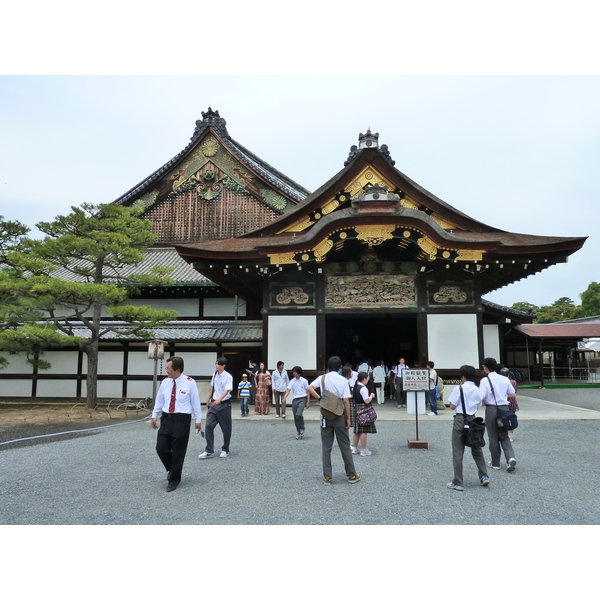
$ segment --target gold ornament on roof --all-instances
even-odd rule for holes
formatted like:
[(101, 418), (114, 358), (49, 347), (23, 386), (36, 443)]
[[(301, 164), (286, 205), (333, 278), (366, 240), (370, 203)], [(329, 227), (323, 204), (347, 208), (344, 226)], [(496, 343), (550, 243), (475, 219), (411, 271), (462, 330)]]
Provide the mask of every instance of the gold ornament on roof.
[(313, 249), (316, 261), (321, 262), (324, 260), (326, 255), (333, 246), (333, 242), (327, 238), (321, 242)]
[(206, 140), (201, 146), (200, 148), (205, 157), (211, 157), (215, 155), (218, 151), (220, 146), (218, 142), (214, 137), (210, 136)]
[(363, 226), (356, 226), (355, 230), (357, 233), (357, 239), (361, 241), (366, 242), (369, 246), (378, 245), (389, 239), (393, 239), (393, 232), (397, 226), (393, 225), (389, 226), (379, 225), (367, 225)]

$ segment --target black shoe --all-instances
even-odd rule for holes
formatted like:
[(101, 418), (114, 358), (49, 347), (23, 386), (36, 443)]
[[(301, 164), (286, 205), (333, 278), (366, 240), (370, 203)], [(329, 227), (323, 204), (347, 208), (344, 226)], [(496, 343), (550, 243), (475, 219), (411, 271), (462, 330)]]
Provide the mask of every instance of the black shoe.
[(167, 487), (167, 492), (171, 492), (177, 489), (179, 482), (169, 481), (169, 483)]

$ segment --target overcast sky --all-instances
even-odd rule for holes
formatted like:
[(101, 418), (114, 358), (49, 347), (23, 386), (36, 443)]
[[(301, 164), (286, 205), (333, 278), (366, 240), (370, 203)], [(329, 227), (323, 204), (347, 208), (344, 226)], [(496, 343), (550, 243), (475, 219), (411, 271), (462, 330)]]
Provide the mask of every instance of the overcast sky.
[[(404, 5), (374, 2), (368, 6), (351, 2), (307, 3), (284, 23), (271, 2), (221, 4), (237, 7), (221, 30), (216, 14), (201, 23), (196, 12), (174, 11), (188, 4), (173, 0), (171, 15), (180, 15), (174, 23), (153, 10), (139, 11), (140, 2), (108, 2), (104, 11), (93, 11), (69, 0), (58, 5), (78, 9), (60, 13), (46, 3), (36, 3), (35, 19), (28, 5), (9, 6), (14, 26), (4, 30), (0, 50), (0, 214), (30, 225), (68, 212), (71, 205), (114, 201), (186, 147), (202, 112), (210, 106), (226, 119), (230, 136), (312, 192), (342, 169), (350, 148), (368, 128), (379, 133), (380, 144), (387, 144), (397, 169), (449, 204), (478, 220), (508, 231), (553, 236), (590, 236), (583, 248), (563, 264), (487, 295), (488, 300), (508, 306), (519, 300), (544, 306), (566, 295), (579, 304), (579, 296), (594, 279), (598, 282), (599, 228), (600, 83), (595, 19), (586, 17), (582, 2), (574, 0), (569, 14), (553, 3), (517, 2), (518, 19), (508, 10), (499, 11), (468, 1)], [(383, 13), (396, 28), (383, 29)], [(321, 6), (317, 19), (308, 7)], [(118, 20), (109, 7), (119, 6)], [(185, 25), (180, 20), (186, 13), (191, 21)]]

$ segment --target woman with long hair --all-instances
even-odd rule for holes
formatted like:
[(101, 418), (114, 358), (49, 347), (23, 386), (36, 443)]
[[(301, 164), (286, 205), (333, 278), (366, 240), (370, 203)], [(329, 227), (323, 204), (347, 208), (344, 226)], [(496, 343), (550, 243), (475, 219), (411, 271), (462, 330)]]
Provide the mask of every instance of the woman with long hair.
[(256, 387), (255, 408), (255, 412), (262, 415), (268, 415), (270, 410), (269, 406), (270, 394), (269, 388), (271, 384), (271, 377), (270, 373), (266, 368), (264, 363), (260, 361), (258, 370), (255, 375)]

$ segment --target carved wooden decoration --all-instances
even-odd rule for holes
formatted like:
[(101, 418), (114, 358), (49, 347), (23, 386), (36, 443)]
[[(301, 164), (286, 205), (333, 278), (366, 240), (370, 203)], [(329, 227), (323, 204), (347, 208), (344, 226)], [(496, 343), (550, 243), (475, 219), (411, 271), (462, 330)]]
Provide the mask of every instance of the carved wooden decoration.
[(394, 308), (412, 307), (416, 305), (416, 293), (414, 276), (410, 275), (353, 275), (349, 276), (327, 276), (326, 297), (325, 303), (328, 308), (381, 307)]

